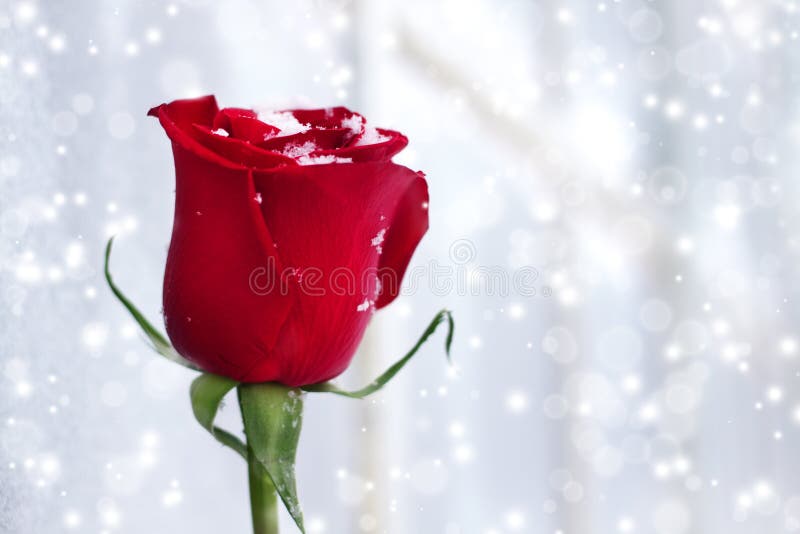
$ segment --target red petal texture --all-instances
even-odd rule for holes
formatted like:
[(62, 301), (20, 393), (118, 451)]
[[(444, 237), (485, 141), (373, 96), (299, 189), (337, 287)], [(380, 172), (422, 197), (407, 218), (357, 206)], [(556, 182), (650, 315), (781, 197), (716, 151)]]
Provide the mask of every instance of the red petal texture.
[[(401, 133), (378, 130), (391, 139), (374, 145), (346, 146), (356, 136), (341, 123), (354, 114), (345, 108), (291, 111), (300, 122), (312, 126), (306, 133), (282, 136), (248, 109), (229, 108), (220, 111), (213, 96), (196, 99), (175, 101), (152, 109), (172, 141), (176, 175), (175, 216), (164, 281), (164, 312), (167, 332), (177, 351), (207, 371), (245, 382), (277, 381), (295, 387), (330, 380), (347, 368), (374, 310), (388, 304), (397, 296), (404, 272), (417, 245), (427, 229), (427, 185), (423, 175), (389, 161), (392, 155), (408, 142)], [(311, 155), (323, 153), (353, 159), (354, 163), (302, 165), (279, 151), (310, 141), (320, 148)], [(226, 137), (213, 132), (221, 127), (232, 136)]]

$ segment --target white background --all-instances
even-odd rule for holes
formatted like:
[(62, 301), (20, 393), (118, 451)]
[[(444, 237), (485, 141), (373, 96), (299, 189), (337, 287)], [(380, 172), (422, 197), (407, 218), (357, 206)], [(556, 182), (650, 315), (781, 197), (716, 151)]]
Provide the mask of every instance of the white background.
[[(363, 348), (342, 383), (360, 386), (408, 349), (438, 308), (451, 307), (456, 317), (455, 370), (446, 368), (439, 333), (395, 382), (373, 400), (359, 402), (323, 396), (309, 396), (298, 462), (300, 492), (310, 533), (362, 532), (471, 534), (774, 533), (800, 529), (797, 261), (798, 8), (795, 0), (643, 1), (357, 1), (5, 2), (0, 5), (0, 531), (9, 533), (100, 532), (248, 532), (246, 472), (240, 459), (211, 440), (191, 418), (187, 390), (193, 374), (159, 359), (150, 351), (101, 278), (102, 251), (108, 235), (118, 234), (112, 269), (123, 289), (158, 323), (162, 269), (170, 232), (174, 186), (169, 143), (147, 108), (177, 98), (215, 92), (222, 105), (326, 106), (343, 103), (365, 114), (374, 125), (400, 129), (412, 142), (396, 160), (429, 175), (431, 229), (413, 259), (416, 268), (449, 267), (454, 277), (475, 281), (474, 272), (537, 269), (536, 296), (490, 290), (480, 283), (449, 291), (421, 286), (376, 316)], [(241, 428), (232, 398), (221, 419), (229, 429)]]

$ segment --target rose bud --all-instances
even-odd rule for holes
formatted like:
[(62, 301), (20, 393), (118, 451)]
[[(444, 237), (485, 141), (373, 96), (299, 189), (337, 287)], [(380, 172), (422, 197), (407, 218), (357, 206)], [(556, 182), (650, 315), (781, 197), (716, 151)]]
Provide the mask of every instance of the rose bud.
[(362, 116), (343, 107), (262, 113), (242, 108), (219, 109), (213, 95), (159, 105), (148, 113), (157, 117), (172, 142), (176, 179), (175, 216), (164, 279), (163, 306), (167, 334), (178, 352), (205, 371), (245, 382), (279, 382), (292, 387), (324, 382), (342, 373), (349, 364), (374, 310), (384, 307), (398, 295), (402, 278), (415, 248), (428, 228), (428, 192), (424, 175), (392, 162), (391, 158), (406, 146), (407, 138), (398, 132), (370, 127)]

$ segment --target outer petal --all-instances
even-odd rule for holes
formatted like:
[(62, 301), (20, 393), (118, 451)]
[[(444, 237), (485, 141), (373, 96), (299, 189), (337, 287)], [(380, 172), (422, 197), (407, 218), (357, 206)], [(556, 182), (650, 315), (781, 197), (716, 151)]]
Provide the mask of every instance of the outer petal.
[(157, 106), (149, 110), (148, 115), (153, 116), (160, 117), (162, 113), (166, 114), (175, 125), (181, 129), (187, 129), (193, 124), (200, 124), (211, 128), (219, 109), (215, 98), (212, 94), (198, 98), (177, 100), (170, 103)]
[[(381, 288), (376, 284), (385, 239), (398, 216), (407, 222), (412, 212), (399, 208), (412, 190), (418, 191), (425, 179), (409, 169), (389, 162), (358, 164), (339, 164), (292, 167), (254, 173), (255, 187), (263, 195), (262, 212), (286, 267), (296, 269), (294, 303), (273, 351), (279, 360), (279, 381), (292, 386), (303, 385), (327, 380), (341, 373), (348, 365), (368, 323)], [(261, 381), (273, 371), (265, 362), (263, 367), (255, 367), (244, 381)], [(421, 209), (417, 213), (427, 222), (427, 213)], [(399, 239), (406, 248), (410, 240)]]
[[(243, 141), (214, 134), (210, 129), (227, 115), (220, 113), (213, 95), (194, 99), (179, 100), (152, 108), (148, 114), (157, 117), (171, 140), (208, 162), (230, 168), (242, 169), (250, 167), (255, 168), (269, 168), (282, 165), (296, 165), (296, 161), (283, 155), (258, 148)], [(234, 111), (247, 111), (235, 109)]]
[(177, 100), (167, 104), (162, 104), (149, 110), (148, 115), (156, 117), (173, 143), (179, 145), (184, 149), (207, 161), (224, 167), (241, 169), (243, 167), (221, 156), (197, 141), (193, 125), (196, 124), (210, 126), (218, 108), (214, 96), (206, 96), (195, 99)]
[(423, 173), (417, 173), (417, 177), (408, 188), (398, 204), (391, 218), (392, 222), (386, 233), (382, 247), (383, 251), (380, 258), (379, 271), (392, 273), (391, 277), (382, 277), (382, 286), (380, 294), (376, 301), (376, 308), (380, 309), (389, 304), (399, 295), (401, 283), (412, 256), (417, 246), (429, 227), (428, 216), (428, 187)]
[(176, 176), (176, 203), (174, 224), (165, 273), (163, 303), (167, 332), (177, 351), (207, 371), (237, 379), (247, 376), (256, 365), (266, 381), (278, 378), (277, 362), (268, 358), (289, 311), (290, 297), (278, 291), (266, 291), (269, 279), (275, 280), (280, 264), (273, 242), (260, 214), (250, 170), (217, 164), (206, 159), (191, 148), (182, 144), (180, 136), (173, 140)]

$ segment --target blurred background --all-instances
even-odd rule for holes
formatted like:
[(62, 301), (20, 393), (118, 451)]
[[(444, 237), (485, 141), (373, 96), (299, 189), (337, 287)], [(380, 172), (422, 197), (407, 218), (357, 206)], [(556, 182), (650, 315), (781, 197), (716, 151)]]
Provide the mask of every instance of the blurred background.
[[(413, 258), (422, 280), (375, 318), (356, 362), (340, 381), (362, 386), (410, 347), (438, 308), (451, 307), (457, 322), (453, 368), (445, 364), (440, 332), (394, 382), (371, 401), (309, 395), (298, 463), (300, 491), (309, 534), (346, 532), (467, 534), (774, 533), (800, 530), (800, 367), (796, 260), (800, 249), (798, 198), (798, 3), (793, 0), (500, 0), (102, 1), (1, 1), (0, 12), (0, 531), (12, 533), (249, 532), (246, 469), (240, 459), (214, 442), (192, 419), (187, 391), (194, 374), (155, 356), (101, 279), (102, 250), (109, 235), (118, 235), (112, 266), (118, 283), (158, 323), (161, 281), (171, 227), (174, 186), (170, 146), (157, 122), (144, 116), (150, 106), (177, 98), (215, 93), (223, 106), (348, 106), (365, 114), (373, 125), (402, 130), (412, 142), (395, 160), (429, 175), (431, 229)], [(436, 266), (453, 275), (451, 287), (433, 287), (425, 276)], [(242, 428), (233, 398), (220, 421), (233, 431)], [(295, 532), (285, 515), (284, 532)]]

